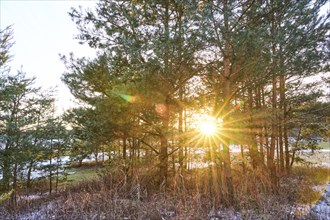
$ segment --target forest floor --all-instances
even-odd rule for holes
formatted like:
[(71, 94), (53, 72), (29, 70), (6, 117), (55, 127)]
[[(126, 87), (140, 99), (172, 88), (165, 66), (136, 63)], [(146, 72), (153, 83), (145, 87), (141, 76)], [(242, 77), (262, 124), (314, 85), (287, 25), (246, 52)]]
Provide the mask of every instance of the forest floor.
[[(47, 181), (39, 182), (36, 186), (36, 191), (26, 195), (22, 195), (19, 202), (20, 208), (15, 211), (5, 206), (0, 207), (0, 219), (12, 220), (57, 219), (126, 219), (163, 220), (200, 219), (214, 220), (227, 219), (246, 220), (251, 219), (311, 219), (326, 220), (330, 219), (330, 152), (321, 150), (314, 153), (308, 152), (301, 152), (298, 156), (306, 160), (304, 163), (297, 164), (293, 169), (291, 174), (285, 174), (280, 177), (280, 191), (276, 193), (270, 193), (263, 190), (267, 182), (261, 174), (249, 169), (246, 174), (240, 171), (240, 165), (232, 169), (237, 171), (234, 182), (237, 194), (237, 207), (228, 208), (214, 202), (215, 195), (208, 193), (207, 183), (208, 168), (197, 169), (187, 173), (185, 177), (183, 187), (179, 187), (178, 176), (173, 176), (173, 183), (167, 193), (161, 188), (155, 189), (153, 183), (154, 174), (152, 170), (145, 173), (139, 173), (130, 180), (123, 176), (121, 171), (115, 170), (114, 174), (108, 175), (103, 167), (97, 167), (92, 164), (87, 164), (82, 167), (74, 167), (69, 169), (67, 179), (60, 183), (58, 193), (54, 193), (50, 197), (47, 191)], [(194, 176), (202, 176), (197, 180)]]

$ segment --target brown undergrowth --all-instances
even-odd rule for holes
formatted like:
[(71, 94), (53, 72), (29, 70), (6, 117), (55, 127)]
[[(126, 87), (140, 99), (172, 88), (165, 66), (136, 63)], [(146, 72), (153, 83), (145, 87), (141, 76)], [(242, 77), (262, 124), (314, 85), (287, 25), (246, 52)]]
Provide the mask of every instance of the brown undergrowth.
[(313, 191), (312, 185), (323, 183), (329, 180), (329, 170), (324, 168), (295, 168), (291, 174), (286, 174), (280, 178), (280, 188), (274, 191), (268, 176), (261, 170), (246, 169), (243, 173), (240, 167), (234, 167), (233, 181), (235, 189), (235, 204), (231, 207), (224, 207), (224, 198), (221, 198), (219, 178), (217, 173), (210, 167), (182, 172), (178, 171), (170, 173), (167, 186), (157, 180), (157, 170), (144, 167), (139, 169), (127, 169), (122, 166), (114, 166), (110, 169), (100, 172), (98, 178), (82, 181), (71, 185), (61, 192), (51, 197), (42, 197), (19, 203), (19, 207), (14, 211), (4, 203), (0, 211), (0, 215), (5, 219), (116, 219), (209, 219), (213, 216), (219, 219), (298, 219), (304, 217), (295, 215), (295, 203), (308, 203), (317, 199), (320, 195)]

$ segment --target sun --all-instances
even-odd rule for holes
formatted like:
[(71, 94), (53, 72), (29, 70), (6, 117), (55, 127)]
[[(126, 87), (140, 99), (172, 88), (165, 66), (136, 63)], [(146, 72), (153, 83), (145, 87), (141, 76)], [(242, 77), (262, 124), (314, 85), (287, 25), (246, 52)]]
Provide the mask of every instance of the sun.
[(217, 130), (217, 126), (216, 126), (215, 122), (211, 121), (204, 121), (200, 123), (200, 128), (199, 128), (201, 133), (207, 136), (210, 136), (216, 134)]

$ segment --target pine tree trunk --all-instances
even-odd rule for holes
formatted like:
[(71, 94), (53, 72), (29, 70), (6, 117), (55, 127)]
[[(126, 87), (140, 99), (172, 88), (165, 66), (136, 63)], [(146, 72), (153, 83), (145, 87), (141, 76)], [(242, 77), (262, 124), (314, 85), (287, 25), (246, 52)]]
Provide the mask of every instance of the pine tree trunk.
[(282, 105), (282, 111), (283, 119), (282, 117), (283, 135), (284, 142), (285, 158), (285, 166), (286, 170), (289, 170), (290, 164), (290, 156), (288, 138), (288, 130), (287, 125), (288, 121), (287, 114), (287, 107), (286, 94), (285, 96), (286, 89), (285, 76), (283, 75), (281, 75), (280, 80), (281, 85), (280, 94)]
[[(164, 93), (165, 101), (165, 103), (163, 103), (161, 116), (162, 118), (162, 132), (160, 136), (160, 141), (161, 143), (159, 156), (160, 164), (160, 169), (159, 173), (160, 177), (160, 182), (165, 184), (166, 187), (167, 183), (168, 163), (168, 139), (167, 134), (168, 136), (169, 120), (169, 103), (170, 99), (169, 94), (166, 90)], [(170, 68), (169, 64), (170, 60), (169, 53), (169, 45), (170, 33), (169, 28), (170, 16), (169, 7), (170, 3), (169, 0), (165, 0), (164, 3), (165, 12), (164, 13), (164, 36), (165, 40), (164, 53), (164, 78), (166, 79), (170, 73)], [(169, 82), (164, 82), (167, 83)]]
[(248, 88), (249, 106), (249, 116), (250, 114), (249, 124), (250, 148), (249, 148), (251, 160), (252, 160), (252, 166), (254, 169), (258, 167), (258, 151), (257, 144), (255, 140), (255, 135), (253, 129), (256, 125), (253, 122), (253, 117), (252, 113), (253, 109), (253, 99), (252, 88), (250, 87)]
[(168, 139), (167, 134), (168, 136), (169, 122), (169, 116), (170, 118), (169, 111), (169, 99), (167, 96), (167, 98), (164, 105), (162, 106), (164, 107), (163, 112), (161, 115), (162, 119), (162, 132), (160, 136), (160, 141), (161, 143), (159, 155), (160, 166), (160, 173), (159, 171), (160, 177), (160, 182), (165, 184), (167, 183), (168, 165)]
[(56, 174), (55, 187), (55, 191), (57, 194), (58, 190), (59, 176), (60, 172), (59, 174), (59, 169), (61, 164), (60, 155), (60, 149), (57, 149), (57, 153), (56, 168)]
[(123, 142), (123, 150), (122, 155), (124, 162), (126, 160), (127, 154), (127, 143), (126, 136), (125, 134), (122, 140)]
[(3, 168), (3, 172), (2, 187), (1, 187), (3, 191), (7, 191), (9, 190), (10, 176), (11, 176), (10, 173), (10, 163), (8, 159), (8, 155), (6, 152), (4, 155)]
[(18, 208), (17, 207), (17, 193), (18, 189), (17, 178), (18, 164), (19, 163), (15, 162), (13, 172), (13, 184), (12, 189), (13, 187), (13, 193), (11, 195), (11, 204), (14, 209)]
[(263, 130), (265, 130), (261, 127), (260, 129), (259, 136), (260, 139), (259, 140), (260, 158), (259, 159), (261, 164), (264, 166), (264, 160), (265, 156), (264, 153), (264, 135)]
[(279, 144), (278, 142), (279, 150), (279, 161), (280, 165), (279, 167), (280, 169), (278, 170), (283, 171), (284, 169), (284, 154), (283, 147), (284, 149), (283, 140), (283, 130), (282, 123), (283, 125), (282, 117), (279, 118), (278, 132), (278, 136)]
[(300, 139), (302, 128), (302, 126), (300, 126), (299, 129), (296, 142), (295, 145), (295, 147), (291, 150), (293, 150), (292, 155), (291, 161), (290, 164), (290, 169), (292, 168), (295, 158), (295, 154), (298, 147), (298, 143)]
[(29, 166), (28, 165), (27, 180), (27, 188), (29, 189), (31, 186), (31, 175), (34, 162), (35, 161), (31, 160)]
[[(264, 166), (264, 132), (263, 125), (262, 121), (259, 121), (258, 126), (259, 145), (259, 161), (260, 165)], [(257, 108), (260, 112), (262, 109), (262, 90), (260, 84), (257, 88), (257, 102), (256, 100), (257, 106)], [(262, 119), (257, 119), (260, 120), (264, 120)]]
[[(222, 155), (223, 163), (223, 183), (225, 190), (226, 188), (226, 193), (225, 195), (227, 199), (228, 205), (232, 205), (234, 201), (234, 190), (232, 180), (231, 162), (230, 155), (230, 141), (229, 137), (231, 137), (229, 125), (230, 121), (225, 117), (222, 122), (223, 126), (223, 130), (224, 134), (222, 138), (223, 143), (223, 151)], [(231, 88), (230, 83), (231, 83), (228, 79), (224, 79), (224, 97), (226, 97), (225, 102), (224, 112), (228, 113), (230, 111), (229, 106), (229, 101), (231, 94)], [(228, 69), (229, 67), (230, 66), (225, 64), (225, 71), (227, 66)]]
[(183, 89), (181, 86), (179, 89), (179, 100), (180, 104), (179, 108), (179, 119), (178, 123), (179, 141), (179, 161), (180, 167), (183, 167), (184, 160), (183, 151), (183, 117), (183, 108), (181, 102), (182, 104), (183, 98)]
[(161, 144), (160, 152), (159, 156), (160, 162), (160, 172), (159, 170), (160, 178), (160, 182), (165, 182), (165, 185), (167, 181), (168, 163), (168, 142), (166, 137), (163, 133), (160, 138)]
[(240, 149), (242, 164), (242, 169), (243, 173), (246, 173), (246, 168), (245, 159), (244, 148), (243, 144), (240, 144)]
[(276, 113), (276, 104), (277, 100), (276, 98), (277, 92), (276, 94), (277, 87), (276, 78), (277, 77), (273, 76), (272, 91), (272, 114), (271, 133), (271, 140), (269, 152), (267, 160), (267, 164), (270, 171), (271, 178), (274, 186), (278, 185), (277, 184), (276, 177), (276, 168), (274, 160), (275, 156), (276, 141), (277, 137), (277, 133), (276, 118), (277, 120)]
[[(277, 136), (277, 125), (276, 127), (277, 119), (276, 109), (277, 107), (277, 78), (275, 73), (276, 69), (276, 62), (273, 57), (272, 64), (272, 68), (273, 66), (272, 73), (272, 111), (271, 132), (271, 140), (268, 158), (267, 159), (267, 164), (270, 171), (270, 174), (272, 182), (274, 187), (277, 187), (276, 166), (274, 161), (276, 144)], [(274, 11), (271, 15), (271, 34), (273, 38), (274, 40), (275, 38), (276, 23)], [(272, 54), (275, 55), (276, 51), (276, 45), (275, 40), (272, 44), (271, 51), (272, 49)], [(275, 4), (273, 0), (271, 0), (270, 4), (272, 9), (275, 8)]]
[(49, 170), (50, 168), (49, 173), (50, 171), (49, 176), (49, 195), (51, 195), (52, 191), (52, 157), (50, 157), (49, 166)]
[(50, 153), (49, 168), (49, 195), (51, 195), (52, 191), (52, 167), (53, 169), (52, 165), (52, 161), (53, 147), (53, 140), (51, 139), (50, 149)]
[[(223, 81), (223, 93), (224, 103), (223, 110), (225, 114), (229, 113), (230, 109), (230, 103), (232, 95), (231, 80), (231, 73), (230, 66), (231, 62), (230, 58), (232, 54), (230, 30), (229, 25), (229, 13), (228, 1), (224, 0), (223, 4), (224, 16), (224, 24), (225, 28), (224, 35), (224, 41), (223, 66), (222, 83)], [(223, 130), (225, 133), (223, 136), (223, 152), (222, 156), (223, 160), (223, 185), (226, 190), (225, 195), (228, 205), (233, 205), (235, 199), (234, 190), (232, 179), (231, 163), (230, 156), (230, 141), (229, 137), (231, 137), (229, 125), (230, 121), (227, 117), (223, 117)]]
[[(284, 154), (284, 144), (285, 146), (285, 152), (287, 155), (287, 150), (288, 146), (286, 145), (287, 143), (287, 133), (286, 135), (287, 129), (285, 129), (286, 125), (284, 124), (286, 123), (285, 118), (286, 106), (285, 101), (286, 103), (285, 96), (285, 78), (283, 74), (281, 74), (280, 79), (280, 91), (279, 89), (280, 95), (280, 105), (281, 113), (279, 119), (280, 123), (279, 124), (279, 133), (280, 143), (279, 141), (280, 147), (280, 166), (282, 171), (283, 171), (285, 167)], [(284, 139), (284, 143), (283, 141)]]

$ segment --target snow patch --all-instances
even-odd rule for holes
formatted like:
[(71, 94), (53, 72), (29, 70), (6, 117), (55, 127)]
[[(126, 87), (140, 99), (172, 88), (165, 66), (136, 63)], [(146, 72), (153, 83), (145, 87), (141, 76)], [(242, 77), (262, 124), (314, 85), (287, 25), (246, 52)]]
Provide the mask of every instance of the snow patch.
[(315, 217), (317, 219), (322, 220), (326, 220), (330, 219), (330, 182), (327, 186), (325, 191), (322, 197), (312, 209), (311, 212), (311, 216)]

